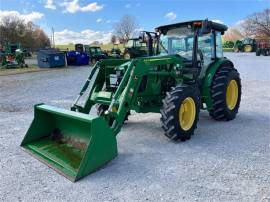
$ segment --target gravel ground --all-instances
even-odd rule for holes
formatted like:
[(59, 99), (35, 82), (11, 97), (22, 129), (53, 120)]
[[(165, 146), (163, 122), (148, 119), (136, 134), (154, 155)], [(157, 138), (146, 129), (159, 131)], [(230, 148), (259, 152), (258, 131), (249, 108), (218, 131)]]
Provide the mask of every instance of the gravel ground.
[(207, 112), (201, 112), (197, 132), (189, 141), (177, 143), (169, 141), (163, 134), (159, 120), (160, 114), (132, 114), (128, 122), (117, 137), (119, 153), (118, 157), (97, 172), (90, 175), (75, 183), (69, 181), (21, 150), (19, 145), (27, 130), (33, 117), (33, 105), (41, 102), (62, 107), (68, 108), (74, 100), (89, 72), (89, 67), (81, 67), (0, 77), (0, 200), (7, 201), (147, 201), (270, 201), (270, 130), (269, 126), (270, 98), (270, 57), (256, 57), (255, 54), (230, 53), (225, 55), (232, 60), (242, 76), (243, 94), (240, 111), (236, 119), (230, 122), (216, 122), (209, 117)]
[(25, 63), (29, 65), (37, 65), (38, 62), (36, 57), (30, 57), (32, 58), (27, 58), (25, 59)]

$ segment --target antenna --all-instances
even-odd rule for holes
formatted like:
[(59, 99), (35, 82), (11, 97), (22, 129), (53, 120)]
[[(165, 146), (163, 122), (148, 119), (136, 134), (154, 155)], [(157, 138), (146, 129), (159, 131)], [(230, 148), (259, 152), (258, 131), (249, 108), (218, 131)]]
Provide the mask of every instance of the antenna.
[(55, 47), (54, 34), (54, 28), (52, 26), (52, 41), (51, 39), (53, 47), (54, 49)]

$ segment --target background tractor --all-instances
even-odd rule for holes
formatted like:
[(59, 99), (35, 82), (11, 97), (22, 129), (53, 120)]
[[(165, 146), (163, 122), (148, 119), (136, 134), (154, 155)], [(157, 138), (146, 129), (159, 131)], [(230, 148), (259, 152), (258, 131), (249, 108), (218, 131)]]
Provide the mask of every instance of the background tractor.
[(256, 40), (257, 45), (256, 56), (260, 56), (261, 55), (266, 56), (270, 56), (270, 40), (268, 39), (269, 40), (265, 39), (259, 39), (261, 40)]
[(254, 39), (248, 38), (243, 39), (242, 41), (238, 40), (235, 42), (234, 49), (235, 52), (255, 52), (256, 50), (256, 40)]
[(119, 59), (121, 58), (121, 51), (118, 45), (119, 44), (113, 44), (113, 48), (110, 50), (108, 54), (108, 58), (112, 58)]
[[(156, 28), (154, 52), (154, 56), (143, 57), (127, 60), (123, 59), (113, 60), (102, 60), (95, 65), (70, 110), (66, 110), (43, 104), (36, 105), (34, 109), (34, 119), (21, 144), (25, 150), (71, 180), (75, 181), (91, 173), (117, 156), (117, 149), (116, 136), (120, 131), (123, 124), (131, 110), (141, 113), (153, 112), (161, 114), (161, 121), (165, 136), (175, 141), (186, 141), (193, 135), (198, 123), (200, 110), (207, 110), (213, 119), (229, 121), (235, 118), (239, 108), (241, 97), (241, 82), (239, 74), (231, 61), (223, 56), (221, 36), (227, 29), (225, 25), (206, 20), (198, 20), (162, 26)], [(93, 107), (97, 107), (97, 114), (93, 114)], [(87, 95), (84, 102), (79, 99)]]
[(6, 44), (3, 49), (2, 49), (0, 54), (1, 60), (1, 67), (4, 68), (16, 68), (20, 67), (20, 68), (24, 67), (28, 67), (28, 66), (25, 62), (26, 53), (27, 53), (26, 49), (23, 50), (20, 43), (10, 44), (12, 43), (6, 43)]
[(142, 57), (147, 55), (146, 47), (146, 43), (141, 43), (139, 38), (130, 38), (125, 45), (125, 48), (123, 54), (124, 59), (129, 59), (137, 57)]
[(153, 56), (154, 50), (153, 52), (154, 45), (155, 47), (157, 37), (156, 36), (157, 33), (153, 32), (145, 31), (141, 31), (140, 34), (141, 35), (137, 38), (135, 38), (129, 39), (125, 46), (125, 48), (123, 54), (124, 59), (128, 59), (140, 57)]
[(85, 51), (88, 55), (90, 57), (90, 61), (93, 66), (97, 61), (99, 61), (103, 59), (107, 59), (107, 56), (102, 50), (99, 46), (89, 46), (85, 45), (84, 48), (85, 46)]

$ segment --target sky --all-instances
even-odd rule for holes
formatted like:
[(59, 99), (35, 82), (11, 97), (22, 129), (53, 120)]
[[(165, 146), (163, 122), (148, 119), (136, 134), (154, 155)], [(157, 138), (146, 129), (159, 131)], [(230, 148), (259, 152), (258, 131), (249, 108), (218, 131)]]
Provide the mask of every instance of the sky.
[(196, 19), (203, 19), (207, 18), (221, 22), (229, 26), (233, 26), (252, 13), (262, 11), (267, 8), (270, 8), (270, 0), (143, 0), (59, 0), (0, 0), (0, 21), (5, 16), (15, 15), (26, 21), (32, 21), (37, 25), (44, 29), (48, 36), (51, 37), (53, 26), (55, 33), (55, 44), (81, 43), (88, 44), (94, 41), (99, 41), (104, 43), (108, 43), (113, 33), (113, 26), (125, 15), (130, 15), (135, 17), (138, 24), (139, 29), (152, 31), (156, 26), (167, 24)]

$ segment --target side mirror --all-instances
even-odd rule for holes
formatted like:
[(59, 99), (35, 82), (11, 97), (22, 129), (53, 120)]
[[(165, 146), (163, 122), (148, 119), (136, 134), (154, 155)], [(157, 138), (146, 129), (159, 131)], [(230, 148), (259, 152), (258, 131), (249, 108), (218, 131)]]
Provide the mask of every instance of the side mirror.
[(207, 19), (202, 22), (202, 26), (201, 30), (202, 34), (207, 34), (211, 32), (211, 22), (207, 21), (209, 20)]

